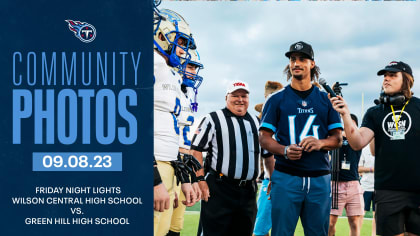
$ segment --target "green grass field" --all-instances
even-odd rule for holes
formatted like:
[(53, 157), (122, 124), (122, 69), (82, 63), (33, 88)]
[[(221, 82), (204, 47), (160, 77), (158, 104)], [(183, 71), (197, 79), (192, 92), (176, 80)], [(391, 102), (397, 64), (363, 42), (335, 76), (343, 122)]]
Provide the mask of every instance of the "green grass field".
[[(184, 222), (184, 228), (181, 233), (182, 236), (196, 236), (197, 234), (198, 222), (199, 218), (200, 202), (191, 207), (187, 208), (185, 215)], [(336, 235), (339, 236), (345, 235), (349, 235), (349, 225), (346, 217), (339, 219), (336, 225)], [(360, 236), (371, 236), (372, 216), (372, 212), (367, 212), (365, 216), (365, 221), (364, 219)], [(295, 232), (295, 236), (303, 236), (304, 234), (303, 229), (299, 221)], [(343, 215), (345, 217), (345, 209)]]
[[(185, 214), (184, 230), (181, 233), (182, 236), (195, 236), (197, 233), (198, 224), (199, 216), (199, 212), (195, 211), (187, 211)], [(346, 218), (339, 218), (336, 227), (336, 235), (339, 236), (345, 235), (349, 235), (349, 226)], [(371, 236), (371, 228), (372, 222), (371, 218), (366, 218), (363, 223), (363, 224), (360, 236)], [(302, 226), (299, 221), (295, 232), (295, 236), (302, 236), (304, 235)], [(368, 216), (369, 212), (365, 215)], [(370, 215), (371, 217), (371, 212)]]

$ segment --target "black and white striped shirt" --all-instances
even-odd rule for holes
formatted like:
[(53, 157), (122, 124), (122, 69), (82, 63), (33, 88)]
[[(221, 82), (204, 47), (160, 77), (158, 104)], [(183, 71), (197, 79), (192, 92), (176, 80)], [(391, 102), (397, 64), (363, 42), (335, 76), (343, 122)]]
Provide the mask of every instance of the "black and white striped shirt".
[(195, 133), (192, 142), (191, 149), (202, 152), (207, 152), (206, 161), (210, 161), (210, 168), (219, 173), (231, 178), (245, 180), (253, 180), (257, 178), (260, 167), (259, 157), (260, 149), (258, 138), (258, 132), (259, 122), (257, 118), (247, 113), (242, 117), (236, 116), (226, 108), (209, 113), (201, 122)]

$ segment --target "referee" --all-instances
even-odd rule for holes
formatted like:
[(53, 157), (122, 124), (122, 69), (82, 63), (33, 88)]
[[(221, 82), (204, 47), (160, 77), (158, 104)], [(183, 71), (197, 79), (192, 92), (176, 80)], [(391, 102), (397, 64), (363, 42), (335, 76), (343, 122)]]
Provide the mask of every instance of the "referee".
[(201, 169), (196, 173), (199, 179), (199, 185), (202, 192), (202, 201), (200, 217), (203, 232), (197, 235), (211, 236), (216, 235), (251, 235), (253, 230), (257, 208), (256, 201), (257, 184), (255, 180), (259, 173), (259, 161), (260, 147), (258, 141), (258, 131), (259, 123), (257, 117), (251, 116), (247, 111), (249, 103), (249, 88), (246, 82), (234, 81), (228, 85), (226, 100), (226, 108), (210, 113), (204, 117), (193, 138), (191, 148), (196, 159), (203, 163), (203, 152), (207, 152), (205, 170)]

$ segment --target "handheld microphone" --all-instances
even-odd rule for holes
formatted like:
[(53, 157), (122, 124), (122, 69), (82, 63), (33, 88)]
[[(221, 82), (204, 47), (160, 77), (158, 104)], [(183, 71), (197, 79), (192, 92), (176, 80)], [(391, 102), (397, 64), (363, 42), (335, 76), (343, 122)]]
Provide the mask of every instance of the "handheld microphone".
[(320, 78), (319, 80), (319, 84), (323, 87), (326, 92), (330, 94), (331, 97), (336, 97), (336, 94), (335, 93), (327, 83), (325, 79), (324, 78)]

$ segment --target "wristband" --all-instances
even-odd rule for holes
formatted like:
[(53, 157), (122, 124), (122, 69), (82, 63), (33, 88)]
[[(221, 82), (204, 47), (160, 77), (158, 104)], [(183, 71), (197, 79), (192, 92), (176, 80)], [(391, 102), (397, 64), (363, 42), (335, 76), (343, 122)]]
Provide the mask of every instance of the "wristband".
[(284, 155), (285, 159), (288, 159), (287, 154), (287, 150), (289, 147), (290, 146), (285, 146), (284, 151)]
[(204, 181), (205, 181), (205, 180), (204, 176), (197, 176), (196, 178), (197, 182)]
[(161, 177), (159, 172), (157, 166), (154, 166), (154, 185), (152, 186), (156, 186), (162, 183)]

